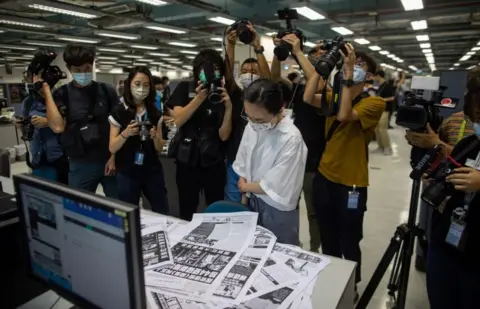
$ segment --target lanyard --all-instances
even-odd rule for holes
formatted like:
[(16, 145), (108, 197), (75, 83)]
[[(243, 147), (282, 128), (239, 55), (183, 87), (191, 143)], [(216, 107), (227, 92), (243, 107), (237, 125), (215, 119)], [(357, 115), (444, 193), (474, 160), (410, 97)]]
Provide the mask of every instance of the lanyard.
[(466, 125), (466, 120), (464, 119), (460, 128), (459, 134), (457, 139), (457, 143), (461, 140), (463, 139), (465, 131)]

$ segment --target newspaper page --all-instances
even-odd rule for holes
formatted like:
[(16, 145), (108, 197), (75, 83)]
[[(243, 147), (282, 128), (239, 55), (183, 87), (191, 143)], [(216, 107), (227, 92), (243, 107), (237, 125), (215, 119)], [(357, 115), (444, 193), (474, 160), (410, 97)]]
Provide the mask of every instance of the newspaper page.
[(160, 224), (146, 226), (142, 231), (142, 241), (143, 263), (145, 271), (174, 265), (173, 258), (167, 232), (165, 231), (166, 225)]
[(318, 278), (314, 278), (298, 296), (292, 303), (289, 308), (290, 309), (304, 309), (311, 308), (312, 303), (311, 301), (311, 297), (313, 293), (313, 290), (315, 286), (317, 280), (316, 279)]
[(258, 214), (251, 212), (240, 212), (236, 213), (208, 214), (195, 214), (192, 221), (185, 226), (179, 227), (170, 239), (173, 245), (172, 250), (175, 266), (151, 270), (146, 272), (146, 285), (157, 288), (180, 297), (201, 301), (210, 296), (214, 292), (241, 255), (252, 241), (256, 228)]
[(171, 234), (178, 226), (187, 224), (187, 222), (183, 220), (159, 214), (144, 210), (141, 210), (141, 228), (143, 229), (149, 226), (154, 225), (162, 225), (166, 226), (166, 231)]
[(146, 288), (147, 301), (150, 309), (207, 309), (210, 308), (203, 303), (194, 301), (178, 298), (180, 297), (166, 295), (151, 289)]
[(213, 294), (213, 298), (215, 301), (224, 302), (235, 304), (239, 304), (241, 300), (247, 292), (249, 287), (251, 286), (271, 252), (276, 241), (276, 236), (271, 232), (263, 227), (257, 226), (254, 239), (239, 259), (227, 274)]

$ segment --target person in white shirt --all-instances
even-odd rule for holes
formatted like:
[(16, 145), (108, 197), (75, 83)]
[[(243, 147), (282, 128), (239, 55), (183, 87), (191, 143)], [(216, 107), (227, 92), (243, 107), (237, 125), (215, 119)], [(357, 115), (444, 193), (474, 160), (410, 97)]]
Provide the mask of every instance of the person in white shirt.
[(298, 205), (303, 183), (307, 154), (307, 148), (297, 127), (293, 124), (293, 120), (284, 111), (284, 102), (281, 89), (278, 83), (265, 79), (257, 79), (244, 92), (244, 109), (248, 120), (233, 167), (234, 171), (241, 177), (238, 183), (239, 190), (243, 193), (242, 202), (251, 210), (259, 213), (259, 224), (273, 232), (277, 236), (277, 240), (282, 243), (298, 245), (299, 241), (298, 231), (299, 227), (299, 216)]

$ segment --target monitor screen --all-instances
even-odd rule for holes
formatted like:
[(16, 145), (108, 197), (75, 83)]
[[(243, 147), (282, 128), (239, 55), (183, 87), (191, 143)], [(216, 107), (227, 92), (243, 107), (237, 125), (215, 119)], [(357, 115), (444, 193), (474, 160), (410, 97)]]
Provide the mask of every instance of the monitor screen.
[[(55, 288), (56, 287), (96, 307), (107, 309), (137, 308), (132, 286), (140, 284), (132, 277), (132, 270), (138, 262), (132, 262), (132, 251), (142, 252), (140, 248), (132, 248), (131, 233), (130, 213), (103, 205), (94, 200), (98, 197), (90, 201), (56, 191), (50, 190), (26, 183), (20, 183), (16, 186), (25, 225), (31, 272), (36, 276), (46, 281)], [(140, 271), (143, 275), (142, 264), (140, 259)], [(75, 191), (67, 188), (64, 190)]]

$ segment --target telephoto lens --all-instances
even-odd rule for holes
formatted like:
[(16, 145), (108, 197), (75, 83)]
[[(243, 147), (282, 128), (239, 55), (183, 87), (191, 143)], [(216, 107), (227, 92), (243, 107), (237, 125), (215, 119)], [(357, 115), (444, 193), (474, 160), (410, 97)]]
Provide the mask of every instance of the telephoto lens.
[(278, 60), (281, 61), (285, 61), (288, 57), (292, 48), (292, 46), (288, 43), (284, 41), (281, 41), (280, 45), (276, 46), (274, 49), (274, 53)]
[(323, 45), (321, 48), (327, 51), (318, 61), (315, 66), (316, 71), (322, 78), (326, 79), (331, 73), (334, 69), (336, 65), (342, 58), (340, 51), (341, 49), (346, 55), (347, 51), (345, 48), (346, 43), (340, 35), (331, 40), (324, 40)]

